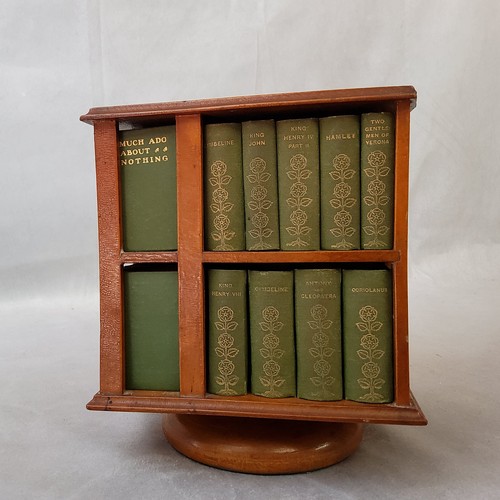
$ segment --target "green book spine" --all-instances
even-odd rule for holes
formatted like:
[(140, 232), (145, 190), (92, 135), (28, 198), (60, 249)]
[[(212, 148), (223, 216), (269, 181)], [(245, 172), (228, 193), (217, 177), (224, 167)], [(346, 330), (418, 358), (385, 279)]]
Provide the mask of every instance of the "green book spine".
[(132, 271), (124, 270), (124, 304), (126, 389), (164, 390), (179, 391), (178, 305), (178, 276), (176, 271)]
[(293, 289), (293, 271), (249, 271), (249, 295), (251, 362), (251, 393), (258, 395), (273, 398), (296, 396), (295, 346), (294, 335)]
[(325, 401), (340, 400), (343, 396), (342, 362), (341, 319), (341, 271), (333, 269), (296, 269), (295, 274), (295, 322), (297, 369), (297, 396), (304, 399)]
[(248, 330), (247, 323), (247, 271), (241, 270), (209, 269), (207, 273), (208, 315), (208, 392), (226, 396), (247, 394), (247, 389)]
[(389, 403), (393, 401), (393, 350), (392, 327), (393, 322), (392, 305), (392, 289), (391, 272), (387, 270), (343, 270), (343, 337), (344, 359), (344, 390), (346, 399), (362, 402), (377, 403)]
[(205, 209), (205, 249), (219, 251), (236, 251), (245, 249), (244, 208), (241, 133), (241, 124), (237, 123), (222, 123), (205, 125), (204, 150), (205, 158), (204, 163)]
[(176, 134), (175, 125), (143, 129), (125, 130), (119, 132), (119, 161), (121, 178), (122, 223), (123, 233), (123, 248), (127, 251), (153, 251), (177, 249), (177, 211), (176, 178)]
[(346, 115), (344, 116), (334, 116), (320, 119), (320, 161), (321, 183), (321, 248), (329, 250), (351, 250), (360, 248), (360, 128), (359, 115)]
[(280, 248), (279, 237), (277, 171), (276, 132), (274, 120), (245, 121), (242, 125), (242, 141), (245, 205), (246, 243), (246, 250), (276, 250)]
[(363, 113), (361, 120), (361, 236), (361, 249), (391, 249), (393, 245), (394, 193), (394, 160), (395, 156), (394, 119), (392, 113)]
[(298, 119), (277, 121), (278, 182), (280, 225), (280, 245), (282, 250), (318, 250), (320, 246), (320, 207), (319, 134), (318, 119)]

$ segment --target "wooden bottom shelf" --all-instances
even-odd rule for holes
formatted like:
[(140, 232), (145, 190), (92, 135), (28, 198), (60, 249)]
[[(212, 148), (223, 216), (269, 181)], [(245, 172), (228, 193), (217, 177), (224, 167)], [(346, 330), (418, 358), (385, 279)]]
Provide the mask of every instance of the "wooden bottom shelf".
[(413, 395), (408, 406), (402, 406), (394, 404), (375, 404), (359, 403), (345, 400), (332, 402), (318, 402), (295, 398), (270, 399), (252, 395), (225, 397), (208, 395), (202, 398), (181, 397), (176, 393), (146, 392), (140, 391), (128, 391), (122, 395), (105, 395), (98, 393), (86, 406), (90, 410), (143, 412), (160, 413), (193, 414), (240, 417), (265, 418), (294, 420), (334, 422), (427, 425), (427, 420)]

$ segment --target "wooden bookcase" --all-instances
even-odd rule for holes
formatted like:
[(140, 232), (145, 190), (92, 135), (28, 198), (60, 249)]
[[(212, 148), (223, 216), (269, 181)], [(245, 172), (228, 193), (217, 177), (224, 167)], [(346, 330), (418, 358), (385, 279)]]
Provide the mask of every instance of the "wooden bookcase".
[[(416, 92), (412, 86), (335, 90), (224, 98), (166, 103), (93, 108), (80, 119), (94, 126), (99, 232), (99, 256), (101, 311), (100, 356), (100, 389), (86, 407), (96, 410), (158, 412), (179, 415), (174, 433), (179, 436), (193, 431), (190, 421), (207, 429), (210, 416), (225, 419), (218, 434), (230, 435), (229, 427), (242, 430), (242, 426), (264, 428), (267, 419), (280, 429), (287, 429), (286, 421), (297, 421), (309, 436), (314, 429), (323, 429), (326, 423), (332, 423), (345, 435), (347, 423), (353, 434), (351, 450), (321, 466), (338, 461), (354, 450), (361, 437), (360, 424), (369, 423), (425, 425), (426, 420), (410, 390), (408, 346), (407, 235), (410, 112), (416, 104)], [(320, 251), (249, 251), (225, 252), (205, 251), (203, 247), (203, 127), (205, 123), (270, 118), (278, 119), (360, 113), (389, 110), (395, 117), (395, 188), (394, 243), (392, 250)], [(393, 292), (394, 402), (390, 404), (370, 404), (347, 401), (315, 402), (296, 398), (270, 399), (252, 395), (225, 397), (206, 394), (205, 307), (204, 270), (209, 265), (236, 265), (242, 269), (253, 264), (308, 264), (383, 263), (393, 271)], [(178, 250), (173, 252), (125, 252), (122, 247), (119, 172), (117, 132), (122, 127), (152, 126), (176, 124), (178, 232)], [(124, 373), (123, 270), (125, 264), (167, 264), (177, 266), (179, 281), (179, 326), (180, 392), (126, 390)], [(197, 456), (193, 458), (218, 466), (253, 472), (252, 467), (232, 466)], [(258, 472), (279, 472), (309, 470), (316, 467), (273, 469), (271, 456), (268, 469), (254, 470)], [(272, 454), (269, 435), (265, 440), (267, 451)], [(181, 443), (173, 443), (175, 447), (188, 454)]]

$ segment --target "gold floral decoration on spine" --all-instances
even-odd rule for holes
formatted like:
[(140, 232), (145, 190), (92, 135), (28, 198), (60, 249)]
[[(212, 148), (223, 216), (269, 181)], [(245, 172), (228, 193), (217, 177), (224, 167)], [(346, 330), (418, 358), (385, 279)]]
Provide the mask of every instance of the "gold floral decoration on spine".
[(263, 240), (270, 237), (273, 232), (271, 228), (267, 227), (269, 223), (269, 216), (264, 212), (272, 206), (273, 202), (267, 198), (268, 192), (264, 185), (270, 178), (271, 174), (266, 171), (267, 165), (265, 160), (259, 157), (251, 159), (249, 167), (251, 172), (247, 177), (248, 181), (256, 186), (252, 187), (250, 195), (251, 200), (247, 204), (253, 214), (250, 221), (253, 228), (247, 232), (252, 238), (257, 239), (256, 243), (250, 246), (249, 250), (264, 250), (272, 248), (273, 246)]
[(356, 198), (351, 197), (351, 186), (346, 182), (354, 177), (355, 173), (354, 169), (350, 168), (351, 160), (347, 154), (337, 154), (333, 160), (333, 170), (329, 174), (333, 180), (338, 182), (334, 185), (333, 198), (329, 201), (331, 206), (337, 210), (334, 215), (333, 221), (337, 227), (330, 230), (334, 237), (341, 238), (341, 241), (330, 246), (339, 250), (348, 250), (354, 246), (351, 242), (347, 241), (346, 238), (350, 238), (355, 234), (356, 230), (352, 225), (352, 215), (347, 211), (356, 205)]
[(329, 374), (332, 367), (328, 359), (334, 354), (334, 349), (329, 346), (329, 337), (325, 331), (329, 329), (332, 325), (332, 321), (327, 318), (328, 311), (322, 304), (316, 304), (309, 310), (313, 320), (308, 322), (309, 327), (315, 331), (312, 340), (313, 347), (309, 349), (309, 353), (315, 360), (313, 367), (316, 376), (310, 377), (310, 381), (321, 390), (311, 395), (318, 397), (326, 398), (334, 397), (334, 393), (329, 389), (334, 383), (336, 379)]
[(225, 187), (231, 182), (232, 178), (230, 175), (226, 175), (227, 170), (227, 166), (223, 161), (217, 160), (210, 167), (212, 177), (209, 178), (210, 185), (215, 188), (212, 194), (212, 202), (210, 206), (211, 211), (216, 214), (213, 221), (216, 231), (211, 233), (212, 239), (220, 243), (215, 248), (215, 250), (231, 250), (234, 248), (228, 242), (235, 236), (235, 232), (228, 229), (231, 222), (228, 214), (232, 209), (234, 205), (228, 201), (229, 193)]
[(285, 245), (295, 247), (307, 247), (309, 243), (300, 237), (311, 233), (312, 228), (307, 225), (308, 219), (308, 215), (303, 209), (310, 205), (313, 199), (306, 197), (307, 191), (307, 186), (303, 181), (308, 179), (313, 172), (307, 169), (307, 160), (305, 156), (301, 154), (295, 154), (290, 160), (290, 170), (287, 171), (287, 175), (290, 180), (294, 181), (290, 188), (290, 197), (286, 199), (287, 205), (293, 209), (289, 219), (293, 226), (286, 227), (286, 231), (292, 236), (297, 236), (294, 240)]
[(233, 320), (234, 316), (234, 312), (229, 306), (224, 306), (218, 309), (217, 314), (219, 321), (214, 322), (216, 329), (221, 332), (216, 340), (218, 345), (215, 349), (216, 356), (222, 359), (218, 363), (219, 375), (216, 375), (215, 382), (222, 387), (217, 393), (223, 395), (236, 395), (237, 393), (232, 387), (238, 383), (239, 377), (234, 374), (235, 367), (234, 362), (230, 359), (238, 356), (239, 350), (234, 347), (234, 338), (229, 332), (233, 331), (238, 327), (238, 323)]
[(358, 330), (364, 334), (360, 340), (361, 349), (357, 350), (357, 356), (365, 362), (361, 367), (361, 371), (364, 377), (357, 379), (359, 386), (368, 392), (360, 397), (361, 400), (375, 402), (384, 399), (383, 395), (376, 392), (376, 390), (380, 390), (385, 383), (385, 380), (379, 377), (380, 373), (380, 366), (376, 361), (381, 359), (385, 353), (382, 349), (377, 349), (379, 345), (379, 340), (374, 333), (382, 329), (383, 323), (377, 320), (378, 312), (374, 307), (368, 305), (363, 307), (359, 311), (361, 322), (356, 323)]
[(377, 248), (385, 246), (385, 242), (377, 237), (386, 235), (390, 229), (385, 220), (386, 216), (384, 212), (380, 207), (387, 205), (390, 201), (390, 197), (386, 195), (386, 184), (381, 180), (390, 174), (390, 167), (385, 166), (387, 157), (382, 151), (376, 150), (369, 154), (367, 159), (369, 166), (363, 170), (367, 176), (372, 179), (368, 184), (367, 189), (369, 194), (363, 197), (363, 201), (367, 206), (374, 207), (368, 211), (366, 217), (370, 225), (364, 225), (363, 230), (366, 234), (374, 237), (365, 246), (368, 248)]
[(264, 347), (259, 350), (262, 357), (266, 360), (263, 365), (263, 371), (266, 376), (260, 376), (259, 379), (263, 386), (269, 388), (263, 394), (268, 397), (281, 397), (282, 393), (276, 390), (285, 383), (285, 379), (279, 377), (281, 366), (277, 361), (283, 356), (284, 352), (279, 346), (280, 340), (276, 332), (278, 332), (283, 328), (284, 324), (279, 321), (279, 312), (274, 306), (268, 306), (262, 310), (262, 316), (264, 321), (259, 323), (260, 327), (263, 332), (268, 332), (263, 338), (263, 343)]

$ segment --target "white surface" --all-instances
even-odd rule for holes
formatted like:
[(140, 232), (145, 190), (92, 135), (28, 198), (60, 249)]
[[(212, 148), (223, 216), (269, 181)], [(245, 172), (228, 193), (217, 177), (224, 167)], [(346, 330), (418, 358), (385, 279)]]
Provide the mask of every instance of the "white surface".
[[(0, 377), (3, 381), (0, 404), (0, 497), (8, 499), (165, 498), (335, 498), (342, 499), (373, 498), (500, 498), (499, 308), (500, 268), (499, 136), (499, 41), (500, 3), (493, 1), (307, 1), (217, 1), (64, 1), (4, 0), (0, 9), (0, 132), (2, 181), (0, 187)], [(173, 451), (163, 440), (158, 415), (88, 412), (83, 407), (98, 388), (98, 323), (96, 222), (92, 128), (77, 121), (91, 106), (177, 100), (231, 95), (402, 84), (414, 84), (420, 97), (412, 118), (410, 238), (410, 303), (412, 388), (430, 422), (428, 427), (370, 426), (359, 451), (345, 462), (325, 470), (298, 476), (260, 477), (222, 472), (195, 463)]]

